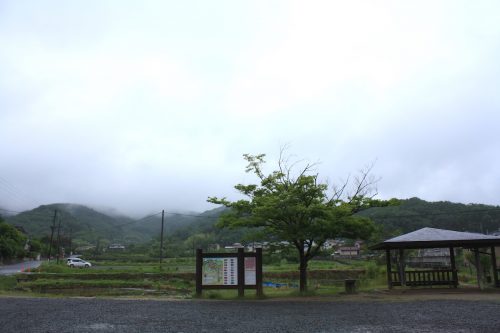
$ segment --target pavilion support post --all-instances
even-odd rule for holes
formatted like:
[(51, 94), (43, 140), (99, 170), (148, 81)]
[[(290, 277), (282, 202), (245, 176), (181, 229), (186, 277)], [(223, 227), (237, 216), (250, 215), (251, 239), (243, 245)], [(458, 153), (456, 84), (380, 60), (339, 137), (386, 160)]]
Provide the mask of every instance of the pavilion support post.
[(458, 276), (456, 266), (454, 249), (455, 248), (451, 247), (449, 249), (450, 256), (450, 260), (452, 272), (453, 284), (454, 288), (457, 288), (458, 284)]
[(500, 288), (500, 286), (498, 274), (498, 270), (496, 260), (495, 246), (491, 246), (491, 261), (493, 272), (493, 276), (494, 286), (498, 288)]
[(404, 249), (400, 248), (402, 249), (399, 249), (399, 274), (400, 278), (401, 286), (405, 286), (406, 285), (405, 266)]
[(386, 249), (386, 256), (387, 274), (387, 278), (388, 288), (391, 289), (392, 289), (393, 286), (392, 281), (391, 261), (391, 256), (390, 249)]
[(474, 248), (475, 262), (477, 277), (478, 286), (481, 290), (483, 289), (482, 276), (482, 269), (480, 261), (480, 257), (479, 248)]

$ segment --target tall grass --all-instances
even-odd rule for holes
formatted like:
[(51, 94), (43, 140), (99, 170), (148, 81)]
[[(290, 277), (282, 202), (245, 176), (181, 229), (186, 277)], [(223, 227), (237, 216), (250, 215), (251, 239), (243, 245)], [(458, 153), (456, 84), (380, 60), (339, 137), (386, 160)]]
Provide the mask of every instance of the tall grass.
[(14, 289), (17, 283), (16, 278), (15, 276), (0, 276), (0, 291), (9, 291)]

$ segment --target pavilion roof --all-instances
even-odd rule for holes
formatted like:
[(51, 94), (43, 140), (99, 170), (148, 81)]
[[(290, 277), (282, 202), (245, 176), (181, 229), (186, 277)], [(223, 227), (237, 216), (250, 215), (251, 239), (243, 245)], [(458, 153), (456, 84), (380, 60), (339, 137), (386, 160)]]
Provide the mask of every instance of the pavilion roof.
[(428, 248), (451, 247), (469, 247), (467, 248), (477, 247), (500, 246), (500, 236), (496, 236), (465, 232), (461, 232), (427, 227), (415, 231), (392, 238), (371, 247), (371, 249), (378, 250), (396, 248)]

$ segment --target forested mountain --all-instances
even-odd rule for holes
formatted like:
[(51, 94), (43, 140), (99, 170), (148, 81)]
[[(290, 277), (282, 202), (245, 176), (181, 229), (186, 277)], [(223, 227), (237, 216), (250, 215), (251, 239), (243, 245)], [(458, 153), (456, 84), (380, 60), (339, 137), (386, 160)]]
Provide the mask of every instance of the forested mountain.
[(240, 229), (220, 229), (215, 225), (219, 216), (228, 209), (224, 207), (220, 207), (215, 209), (204, 212), (191, 219), (190, 223), (173, 229), (171, 235), (172, 237), (180, 239), (186, 239), (198, 235), (198, 239), (203, 235), (211, 239), (205, 239), (205, 243), (213, 242), (212, 243), (230, 244), (236, 242), (242, 242), (250, 239), (252, 234), (249, 230), (244, 228)]
[(445, 201), (435, 202), (429, 202), (416, 198), (401, 200), (401, 204), (397, 206), (374, 208), (361, 212), (360, 214), (369, 217), (377, 224), (382, 226), (384, 237), (410, 232), (425, 227), (429, 227), (454, 230), (484, 233), (488, 233), (496, 231), (500, 229), (500, 207), (480, 204), (469, 204), (453, 203)]
[[(217, 208), (202, 213), (190, 212), (166, 212), (164, 216), (164, 233), (169, 234), (179, 231), (179, 234), (185, 236), (185, 238), (189, 237), (193, 228), (197, 230), (200, 225), (202, 229), (210, 228), (214, 228), (214, 223), (224, 208)], [(153, 235), (159, 235), (161, 228), (161, 213), (157, 212), (154, 216), (140, 219), (135, 223), (131, 223), (128, 229), (135, 232)]]
[[(56, 237), (57, 227), (61, 221), (61, 236), (67, 240), (71, 237), (74, 244), (90, 244), (95, 245), (99, 242), (103, 244), (110, 243), (117, 243), (134, 244), (148, 242), (152, 239), (159, 238), (161, 227), (161, 212), (143, 218), (135, 219), (114, 214), (110, 216), (86, 206), (74, 204), (51, 204), (41, 206), (32, 210), (23, 212), (12, 216), (3, 216), (8, 224), (22, 227), (32, 238), (48, 238), (51, 234), (51, 227), (54, 223), (54, 214), (57, 209), (55, 220), (56, 230), (53, 237)], [(214, 223), (223, 208), (217, 208), (200, 214), (194, 213), (166, 213), (164, 220), (164, 231), (165, 237), (173, 237), (184, 240), (197, 233), (210, 233), (216, 229)], [(229, 232), (218, 230), (222, 234)]]
[[(71, 237), (78, 242), (81, 241), (92, 243), (96, 242), (99, 238), (103, 238), (111, 240), (124, 237), (123, 228), (119, 226), (128, 222), (132, 219), (122, 217), (118, 218), (108, 216), (82, 205), (70, 204), (52, 204), (40, 206), (32, 210), (28, 211), (12, 216), (6, 217), (6, 221), (10, 224), (23, 227), (26, 232), (31, 236), (36, 238), (40, 238), (51, 235), (51, 227), (55, 221), (56, 229), (61, 223), (61, 233), (66, 237)], [(54, 217), (56, 210), (58, 214)]]
[(4, 216), (3, 217), (14, 215), (14, 213), (10, 210), (3, 208), (5, 207), (0, 206), (0, 216)]
[[(56, 227), (61, 220), (61, 237), (71, 237), (74, 244), (102, 244), (115, 242), (129, 244), (137, 244), (159, 239), (161, 227), (161, 212), (136, 220), (128, 217), (105, 214), (86, 206), (71, 204), (50, 204), (12, 216), (3, 216), (7, 223), (23, 227), (31, 237), (37, 238), (50, 237), (54, 216), (54, 211), (57, 210)], [(380, 237), (385, 238), (425, 227), (443, 228), (452, 230), (489, 233), (500, 229), (500, 207), (478, 204), (463, 204), (447, 202), (429, 202), (416, 198), (401, 200), (401, 205), (368, 209), (359, 213), (370, 218), (383, 229)], [(222, 207), (200, 213), (165, 213), (164, 226), (164, 237), (171, 244), (184, 243), (184, 247), (189, 247), (189, 244), (204, 245), (218, 243), (222, 245), (253, 240), (262, 240), (262, 236), (244, 229), (222, 230), (215, 226), (218, 216), (226, 209)]]

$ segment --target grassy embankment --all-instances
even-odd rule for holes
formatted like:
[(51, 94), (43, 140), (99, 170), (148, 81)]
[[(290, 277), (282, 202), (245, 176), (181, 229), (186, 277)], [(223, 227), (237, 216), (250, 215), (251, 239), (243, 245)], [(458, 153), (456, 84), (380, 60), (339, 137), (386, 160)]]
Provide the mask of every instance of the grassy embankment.
[(15, 289), (17, 285), (16, 277), (14, 276), (0, 276), (0, 295), (12, 293)]
[(33, 273), (22, 277), (26, 280), (18, 282), (15, 289), (31, 293), (66, 295), (95, 296), (106, 295), (153, 295), (186, 298), (191, 297), (194, 280), (190, 261), (182, 259), (165, 260), (160, 271), (159, 263), (111, 262), (93, 262), (93, 268), (71, 268), (62, 263), (58, 265), (54, 263), (45, 263)]
[[(58, 265), (54, 263), (44, 263), (37, 271), (27, 275), (11, 276), (0, 276), (0, 294), (25, 294), (97, 296), (141, 296), (187, 298), (193, 297), (195, 287), (194, 258), (165, 259), (160, 270), (158, 262), (98, 261), (93, 261), (93, 268), (87, 269), (69, 268), (62, 263)], [(356, 279), (357, 291), (386, 290), (386, 278), (385, 265), (378, 265), (373, 261), (347, 260), (345, 261), (312, 261), (309, 266), (308, 295), (326, 296), (344, 293), (344, 279)], [(264, 287), (264, 294), (268, 297), (279, 297), (298, 296), (298, 277), (297, 264), (281, 263), (264, 266), (264, 282), (273, 282), (275, 287)], [(460, 287), (476, 286), (475, 270), (459, 267)], [(203, 293), (204, 298), (230, 299), (236, 297), (236, 290), (212, 291), (208, 290)], [(255, 298), (255, 290), (245, 290), (246, 298)]]
[[(68, 268), (63, 264), (45, 263), (34, 273), (22, 276), (25, 280), (17, 282), (15, 277), (10, 277), (0, 285), (0, 289), (28, 293), (45, 294), (90, 296), (111, 295), (137, 295), (164, 296), (182, 298), (189, 298), (193, 297), (195, 287), (194, 258), (180, 258), (176, 259), (167, 259), (163, 262), (161, 270), (157, 262), (144, 263), (107, 261), (93, 262), (93, 267), (89, 269)], [(310, 294), (323, 295), (332, 295), (344, 291), (344, 279), (357, 279), (357, 286), (359, 290), (365, 290), (383, 287), (385, 283), (384, 276), (381, 268), (372, 262), (358, 261), (340, 262), (328, 261), (312, 261), (309, 268), (309, 284)], [(297, 294), (298, 273), (296, 264), (264, 265), (264, 282), (273, 282), (281, 287), (265, 287), (264, 292), (267, 297), (282, 297)], [(211, 298), (236, 298), (236, 291), (228, 291), (204, 291), (204, 297)], [(246, 294), (248, 298), (255, 298), (255, 291), (247, 289)]]

